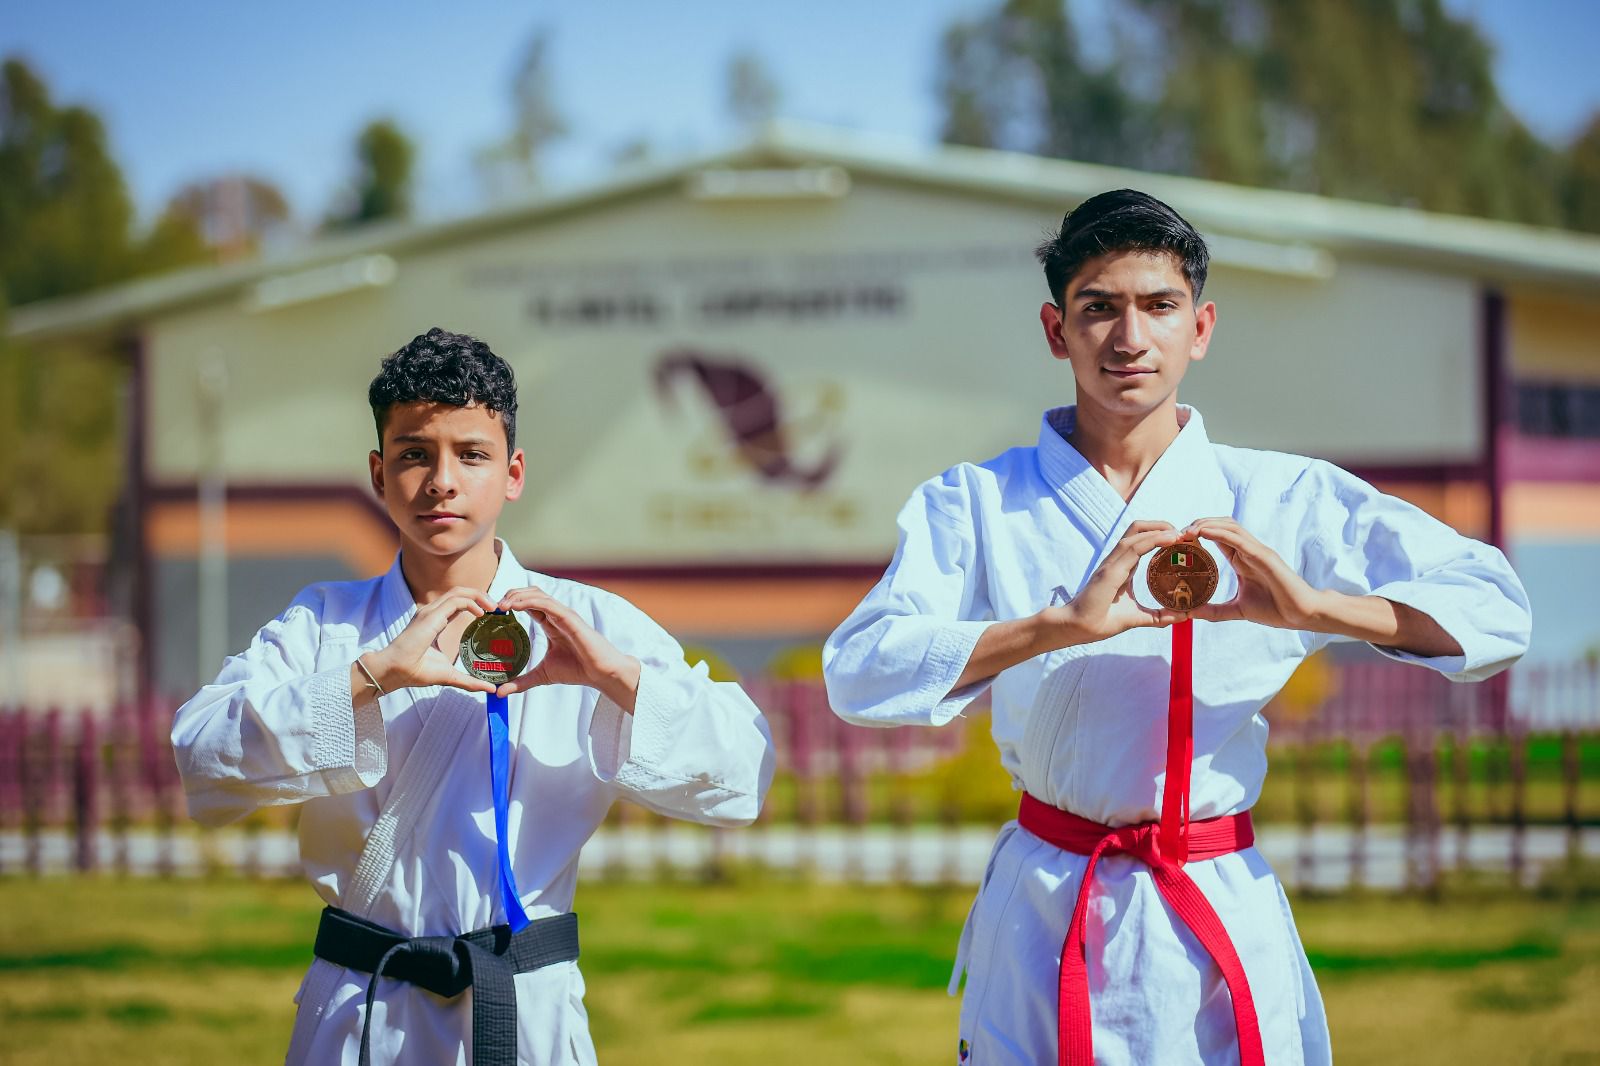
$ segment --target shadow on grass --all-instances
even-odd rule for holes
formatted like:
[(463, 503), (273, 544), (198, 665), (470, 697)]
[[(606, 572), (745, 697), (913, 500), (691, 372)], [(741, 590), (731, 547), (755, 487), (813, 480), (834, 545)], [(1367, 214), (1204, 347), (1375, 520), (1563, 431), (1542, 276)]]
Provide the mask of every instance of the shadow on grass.
[(1410, 971), (1460, 971), (1491, 964), (1558, 959), (1561, 955), (1560, 945), (1542, 940), (1522, 940), (1501, 947), (1464, 949), (1422, 948), (1391, 952), (1344, 952), (1308, 949), (1307, 954), (1313, 969), (1319, 976), (1350, 973)]

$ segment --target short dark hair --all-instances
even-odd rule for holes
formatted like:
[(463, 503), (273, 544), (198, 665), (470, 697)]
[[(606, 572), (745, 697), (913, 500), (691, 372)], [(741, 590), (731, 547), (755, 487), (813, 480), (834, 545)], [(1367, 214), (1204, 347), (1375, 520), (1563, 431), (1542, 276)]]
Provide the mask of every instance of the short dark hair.
[(417, 402), (435, 403), (459, 407), (481, 405), (498, 416), (504, 427), (509, 453), (515, 449), (516, 414), (518, 405), (515, 379), (511, 367), (478, 338), (433, 327), (384, 359), (380, 370), (369, 386), (368, 396), (381, 446), (387, 413), (393, 405)]
[(1060, 230), (1038, 246), (1035, 254), (1043, 266), (1052, 299), (1060, 304), (1068, 284), (1088, 260), (1110, 252), (1144, 252), (1169, 253), (1178, 258), (1195, 300), (1199, 299), (1206, 282), (1210, 251), (1196, 230), (1168, 204), (1132, 188), (1104, 192), (1084, 201), (1064, 216)]

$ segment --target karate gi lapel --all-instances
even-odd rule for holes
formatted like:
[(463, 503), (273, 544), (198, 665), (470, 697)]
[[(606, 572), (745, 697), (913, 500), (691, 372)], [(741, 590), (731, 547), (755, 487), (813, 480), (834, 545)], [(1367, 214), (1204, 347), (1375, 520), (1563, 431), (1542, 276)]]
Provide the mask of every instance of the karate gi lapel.
[[(1133, 521), (1161, 519), (1179, 528), (1198, 518), (1233, 514), (1233, 495), (1219, 467), (1198, 410), (1180, 405), (1181, 431), (1144, 478), (1131, 500), (1126, 501), (1066, 439), (1076, 419), (1074, 407), (1058, 408), (1044, 413), (1036, 453), (1039, 475), (1054, 492), (1075, 526), (1091, 538), (1091, 563), (1078, 574), (1060, 573), (1061, 589), (1069, 599), (1078, 595)], [(1062, 728), (1076, 708), (1078, 690), (1097, 644), (1061, 648), (1044, 656), (1040, 669), (1040, 684), (1026, 727), (1022, 751), (1024, 784), (1049, 801), (1050, 762), (1059, 745)], [(1222, 573), (1216, 598), (1225, 600), (1236, 588), (1236, 579), (1220, 552), (1213, 552)], [(1135, 588), (1142, 586), (1143, 576), (1135, 576)]]

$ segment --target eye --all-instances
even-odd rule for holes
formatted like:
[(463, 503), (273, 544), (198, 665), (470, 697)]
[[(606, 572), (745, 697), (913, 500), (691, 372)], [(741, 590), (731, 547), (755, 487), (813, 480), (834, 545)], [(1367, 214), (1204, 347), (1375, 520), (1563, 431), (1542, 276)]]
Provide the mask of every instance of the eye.
[(1109, 305), (1104, 301), (1093, 301), (1083, 306), (1083, 311), (1090, 314), (1099, 313), (1109, 309)]
[(420, 449), (416, 448), (410, 448), (402, 452), (399, 458), (403, 461), (419, 461), (425, 458), (424, 452)]
[(1177, 305), (1172, 301), (1164, 300), (1158, 301), (1152, 305), (1152, 310), (1160, 311), (1177, 310)]
[(476, 450), (469, 450), (463, 454), (463, 458), (472, 461), (483, 461), (489, 458), (488, 454), (484, 452)]

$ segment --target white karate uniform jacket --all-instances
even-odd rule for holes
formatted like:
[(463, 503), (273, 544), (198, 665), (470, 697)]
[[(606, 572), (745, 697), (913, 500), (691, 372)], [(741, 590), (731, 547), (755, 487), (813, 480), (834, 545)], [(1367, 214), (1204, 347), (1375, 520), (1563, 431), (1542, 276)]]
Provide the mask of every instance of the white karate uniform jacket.
[[(1230, 515), (1319, 589), (1380, 596), (1427, 612), (1462, 646), (1462, 656), (1427, 659), (1378, 649), (1461, 681), (1480, 680), (1506, 667), (1526, 649), (1531, 625), (1526, 594), (1502, 555), (1322, 460), (1211, 444), (1198, 411), (1179, 405), (1180, 432), (1128, 502), (1066, 441), (1076, 414), (1071, 406), (1046, 412), (1036, 447), (1018, 447), (982, 464), (961, 464), (920, 485), (900, 514), (898, 548), (885, 576), (825, 644), (824, 664), (831, 704), (841, 717), (864, 726), (945, 725), (992, 683), (992, 734), (1015, 787), (1077, 815), (1112, 826), (1156, 821), (1162, 806), (1171, 643), (1167, 628), (1138, 628), (1101, 642), (1057, 650), (952, 693), (980, 635), (992, 621), (1024, 617), (1074, 597), (1133, 520), (1164, 520), (1181, 529), (1195, 519)], [(1093, 886), (1086, 934), (1096, 1061), (1105, 1064), (1237, 1063), (1231, 1002), (1217, 967), (1165, 905), (1145, 865), (1126, 855), (1101, 859)], [(975, 1066), (1035, 1066), (1056, 1061), (1058, 962), (1087, 859), (1048, 845), (1011, 821), (1001, 831), (958, 949), (952, 995), (966, 972), (959, 1033)], [(1194, 750), (1190, 816), (1196, 820), (1246, 811), (1257, 801), (1266, 771), (1267, 722), (1260, 712), (1305, 657), (1328, 643), (1330, 636), (1237, 622), (1194, 622)], [(1276, 1065), (1330, 1062), (1329, 1036), (1321, 1001), (1278, 879), (1254, 848), (1185, 866), (1215, 908), (1238, 949), (1258, 1009), (1267, 1061)], [(1222, 572), (1216, 603), (1233, 596), (1238, 580), (1219, 549), (1212, 548)], [(1150, 606), (1141, 564), (1134, 586)]]
[[(352, 660), (395, 639), (417, 611), (397, 562), (382, 578), (309, 586), (176, 715), (172, 738), (192, 816), (209, 826), (227, 823), (263, 806), (301, 802), (300, 849), (305, 873), (324, 900), (406, 935), (453, 935), (505, 922), (499, 895), (485, 695), (443, 687), (390, 692), (364, 713), (353, 714), (349, 674)], [(490, 599), (524, 586), (539, 586), (643, 665), (635, 712), (631, 716), (587, 686), (544, 686), (509, 698), (510, 764), (509, 846), (518, 891), (531, 920), (572, 910), (580, 849), (619, 795), (665, 815), (716, 825), (752, 822), (772, 778), (773, 750), (766, 722), (737, 684), (711, 682), (703, 665), (690, 669), (677, 642), (636, 607), (603, 590), (525, 570), (502, 542)], [(470, 1061), (470, 992), (449, 1001), (401, 981), (380, 979), (372, 1027), (372, 1062), (445, 1064)], [(577, 963), (564, 963), (516, 976), (519, 1063), (588, 1064), (595, 1062)], [(286, 1060), (291, 1064), (356, 1063), (368, 976), (318, 960), (312, 964), (296, 998), (299, 1009)], [(541, 630), (518, 613), (531, 636), (535, 664), (549, 645)]]

